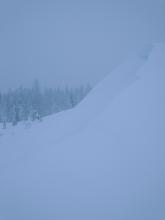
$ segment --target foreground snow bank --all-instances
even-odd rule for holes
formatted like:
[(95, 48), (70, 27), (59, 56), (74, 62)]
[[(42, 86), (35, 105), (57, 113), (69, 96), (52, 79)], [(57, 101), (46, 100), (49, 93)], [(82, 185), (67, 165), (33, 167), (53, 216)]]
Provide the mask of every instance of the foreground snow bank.
[(0, 216), (7, 220), (13, 219), (68, 220), (101, 219), (126, 220), (164, 220), (165, 216), (164, 206), (165, 192), (164, 188), (165, 180), (165, 172), (164, 151), (165, 141), (164, 133), (165, 127), (165, 119), (164, 115), (165, 109), (165, 64), (164, 60), (165, 54), (165, 45), (156, 45), (147, 59), (135, 58), (123, 65), (95, 88), (83, 102), (73, 110), (64, 112), (56, 116), (48, 118), (44, 123), (38, 124), (27, 132), (23, 132), (21, 137), (17, 133), (9, 139), (3, 138), (1, 148)]

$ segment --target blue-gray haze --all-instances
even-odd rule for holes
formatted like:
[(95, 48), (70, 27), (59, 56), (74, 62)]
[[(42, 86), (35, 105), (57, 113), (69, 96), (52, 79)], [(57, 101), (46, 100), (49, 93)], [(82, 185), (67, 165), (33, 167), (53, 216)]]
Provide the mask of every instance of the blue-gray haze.
[(148, 43), (163, 41), (165, 38), (165, 0), (67, 0), (0, 0), (0, 90), (17, 87), (21, 84), (25, 86), (29, 86), (35, 77), (40, 79), (41, 83), (46, 86), (65, 85), (65, 84), (74, 85), (90, 82), (91, 84), (95, 83), (102, 78), (119, 63), (133, 52)]

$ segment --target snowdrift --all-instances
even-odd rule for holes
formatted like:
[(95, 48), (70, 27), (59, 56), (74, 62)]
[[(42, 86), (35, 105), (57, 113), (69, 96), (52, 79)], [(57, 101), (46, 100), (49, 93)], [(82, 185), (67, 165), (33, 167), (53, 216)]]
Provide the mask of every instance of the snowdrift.
[(133, 58), (112, 73), (92, 91), (84, 101), (74, 109), (48, 118), (43, 123), (36, 125), (27, 131), (15, 131), (12, 136), (8, 134), (0, 139), (0, 157), (1, 161), (0, 166), (1, 177), (0, 186), (0, 218), (8, 220), (18, 219), (61, 220), (89, 220), (110, 220), (148, 220), (165, 220), (165, 174), (164, 150), (165, 140), (164, 134), (165, 128), (165, 72), (165, 46), (161, 44), (154, 47), (147, 55)]

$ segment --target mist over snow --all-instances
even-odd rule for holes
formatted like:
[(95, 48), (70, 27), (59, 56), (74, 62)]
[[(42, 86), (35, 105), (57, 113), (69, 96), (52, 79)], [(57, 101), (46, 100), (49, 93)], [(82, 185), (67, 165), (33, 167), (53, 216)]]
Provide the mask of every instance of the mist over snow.
[(165, 40), (165, 0), (80, 0), (82, 1), (73, 0), (1, 0), (0, 4), (0, 91), (8, 91), (9, 88), (13, 89), (23, 85), (23, 87), (30, 87), (34, 78), (38, 78), (42, 86), (52, 88), (59, 86), (61, 87), (67, 85), (70, 87), (75, 87), (89, 83), (93, 86), (101, 80), (112, 70), (133, 53), (147, 43), (161, 42)]
[(76, 107), (45, 118), (42, 122), (35, 122), (30, 129), (24, 129), (22, 124), (10, 129), (0, 130), (0, 219), (5, 220), (119, 220), (165, 220), (165, 214), (165, 115), (165, 44), (154, 44), (122, 64), (112, 72), (89, 93)]

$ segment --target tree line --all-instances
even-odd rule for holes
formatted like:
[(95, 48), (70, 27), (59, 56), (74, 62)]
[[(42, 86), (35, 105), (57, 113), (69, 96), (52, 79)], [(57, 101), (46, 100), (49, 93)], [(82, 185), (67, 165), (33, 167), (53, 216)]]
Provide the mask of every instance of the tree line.
[(18, 122), (23, 121), (32, 120), (30, 121), (40, 120), (44, 117), (64, 110), (72, 108), (80, 102), (87, 94), (91, 88), (89, 85), (85, 86), (80, 86), (76, 88), (71, 88), (67, 87), (63, 88), (53, 88), (55, 89), (49, 88), (41, 89), (40, 85), (38, 80), (35, 80), (31, 88), (25, 88), (21, 87), (17, 89), (13, 90), (10, 89), (7, 93), (0, 93), (0, 122), (3, 123), (3, 127), (5, 128), (7, 123), (12, 123), (12, 125), (17, 125)]

